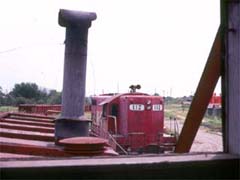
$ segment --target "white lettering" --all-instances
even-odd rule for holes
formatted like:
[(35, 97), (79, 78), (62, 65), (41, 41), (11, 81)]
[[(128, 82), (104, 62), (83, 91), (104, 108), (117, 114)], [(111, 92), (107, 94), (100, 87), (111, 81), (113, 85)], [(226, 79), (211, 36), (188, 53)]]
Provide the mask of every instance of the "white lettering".
[(133, 111), (144, 111), (144, 109), (145, 109), (143, 104), (130, 104), (129, 107), (130, 110)]
[(152, 110), (155, 111), (162, 111), (163, 109), (163, 108), (162, 104), (153, 104), (152, 106)]

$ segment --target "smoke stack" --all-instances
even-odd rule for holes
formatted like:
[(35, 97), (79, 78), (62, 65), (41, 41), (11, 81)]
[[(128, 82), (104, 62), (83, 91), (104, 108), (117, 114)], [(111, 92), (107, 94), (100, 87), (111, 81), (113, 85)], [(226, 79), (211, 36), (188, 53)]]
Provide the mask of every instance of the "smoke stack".
[(62, 108), (61, 117), (55, 121), (55, 139), (57, 143), (60, 139), (79, 136), (88, 136), (89, 122), (83, 117), (84, 113), (85, 91), (86, 72), (87, 56), (88, 29), (91, 25), (91, 22), (96, 19), (96, 14), (89, 12), (76, 11), (61, 9), (59, 12), (59, 17), (58, 21), (60, 26), (66, 27), (65, 51), (64, 64), (64, 77), (63, 81), (62, 102)]

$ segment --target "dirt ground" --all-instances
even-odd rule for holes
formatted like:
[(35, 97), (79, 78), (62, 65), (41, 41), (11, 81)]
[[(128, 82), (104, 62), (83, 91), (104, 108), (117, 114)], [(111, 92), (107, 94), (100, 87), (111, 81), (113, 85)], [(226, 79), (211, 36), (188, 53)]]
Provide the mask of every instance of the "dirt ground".
[(200, 128), (196, 136), (193, 144), (190, 151), (193, 152), (222, 152), (223, 150), (222, 133), (217, 133), (209, 131), (208, 130), (204, 128)]
[[(193, 144), (191, 148), (190, 152), (221, 152), (223, 151), (222, 134), (221, 132), (213, 132), (209, 129), (204, 127), (200, 127), (198, 131)], [(165, 128), (166, 126), (169, 130), (171, 125), (172, 130), (173, 128), (173, 122), (170, 126), (170, 121), (165, 121)], [(179, 132), (180, 134), (183, 125), (181, 122), (177, 121), (178, 122)]]

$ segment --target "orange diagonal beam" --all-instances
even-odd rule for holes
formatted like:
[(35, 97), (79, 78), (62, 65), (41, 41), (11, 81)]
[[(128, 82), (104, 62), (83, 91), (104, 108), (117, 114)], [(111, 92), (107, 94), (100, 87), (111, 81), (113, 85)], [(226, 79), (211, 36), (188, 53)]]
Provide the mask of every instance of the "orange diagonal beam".
[(207, 61), (202, 75), (200, 80), (195, 94), (193, 99), (188, 113), (183, 127), (177, 143), (176, 145), (175, 152), (178, 153), (182, 153), (189, 152), (200, 125), (205, 113), (211, 97), (213, 93), (221, 73), (221, 41), (220, 30), (218, 30), (217, 34), (214, 41), (212, 48)]

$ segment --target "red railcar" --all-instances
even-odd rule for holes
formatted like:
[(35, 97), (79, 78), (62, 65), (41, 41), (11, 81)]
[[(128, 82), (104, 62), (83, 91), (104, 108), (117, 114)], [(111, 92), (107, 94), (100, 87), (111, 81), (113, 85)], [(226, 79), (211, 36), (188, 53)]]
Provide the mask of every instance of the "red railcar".
[[(53, 115), (60, 114), (61, 112), (61, 106), (63, 105), (59, 104), (53, 104), (55, 105), (47, 104), (20, 104), (18, 107), (18, 111), (21, 112), (37, 114)], [(85, 112), (90, 112), (91, 110), (91, 106), (87, 104), (86, 103), (84, 108)]]
[(216, 95), (216, 93), (214, 93), (210, 100), (209, 104), (208, 105), (207, 111), (207, 115), (212, 116), (222, 117), (221, 116), (221, 110), (222, 104), (221, 106), (222, 102), (221, 95)]
[[(162, 97), (158, 96), (153, 96), (146, 94), (133, 92), (135, 93), (128, 93), (115, 95), (110, 97), (102, 96), (98, 96), (92, 97), (92, 101), (96, 103), (92, 108), (92, 131), (95, 135), (104, 137), (109, 138), (112, 142), (111, 144), (116, 150), (129, 151), (133, 152), (138, 151), (147, 152), (152, 151), (156, 152), (163, 151), (167, 146), (171, 148), (173, 147), (176, 140), (175, 136), (171, 136), (164, 134), (164, 102)], [(97, 104), (96, 102), (101, 102)]]
[(221, 108), (221, 97), (219, 94), (219, 96), (215, 94), (217, 93), (214, 93), (210, 100), (208, 107), (209, 108)]
[(18, 107), (18, 111), (21, 112), (29, 113), (40, 114), (50, 114), (47, 112), (55, 111), (53, 112), (60, 113), (61, 111), (61, 105), (59, 104), (52, 105), (46, 104), (20, 104)]

